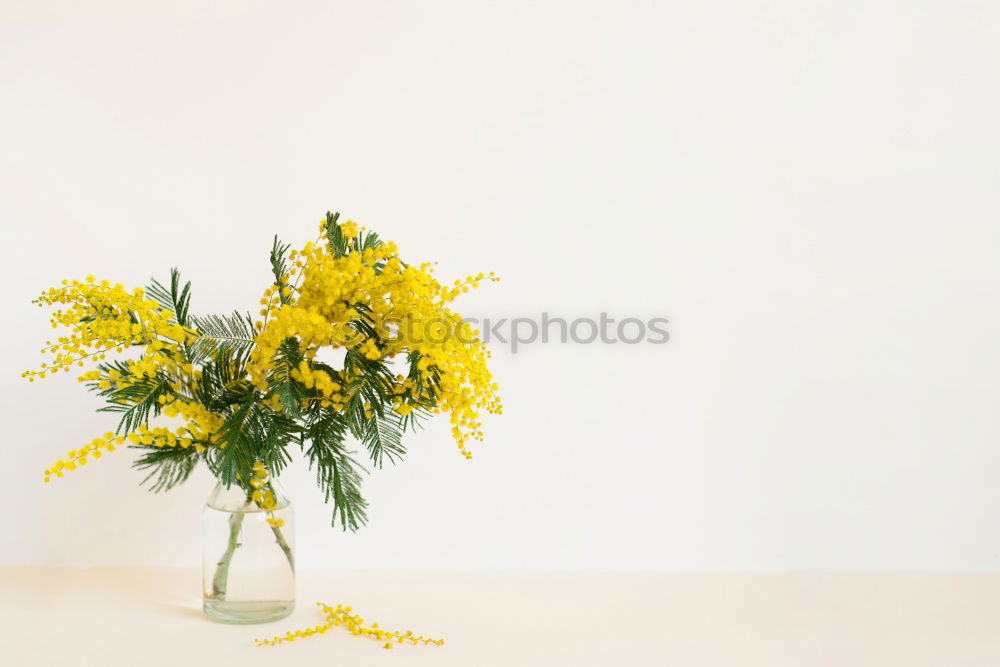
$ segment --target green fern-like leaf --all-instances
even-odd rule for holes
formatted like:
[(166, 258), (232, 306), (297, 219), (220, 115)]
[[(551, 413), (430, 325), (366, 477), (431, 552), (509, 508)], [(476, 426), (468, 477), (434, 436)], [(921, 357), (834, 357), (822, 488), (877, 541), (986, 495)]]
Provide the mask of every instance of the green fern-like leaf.
[(332, 525), (336, 526), (339, 520), (341, 527), (345, 530), (355, 531), (367, 522), (367, 503), (361, 495), (360, 487), (364, 469), (345, 447), (344, 438), (346, 427), (342, 416), (330, 409), (320, 409), (319, 420), (308, 429), (307, 436), (309, 440), (306, 453), (311, 468), (315, 468), (318, 486), (323, 490), (326, 500), (333, 503)]
[(162, 447), (137, 445), (130, 448), (144, 451), (134, 462), (132, 468), (149, 472), (139, 484), (143, 485), (151, 481), (150, 490), (155, 493), (168, 490), (187, 480), (197, 465), (200, 456), (194, 448)]
[(406, 451), (402, 443), (403, 422), (399, 414), (392, 410), (387, 410), (382, 414), (376, 414), (370, 419), (364, 420), (364, 426), (360, 434), (360, 439), (368, 451), (373, 464), (381, 468), (383, 464), (383, 459), (387, 459), (394, 464), (401, 460)]
[(288, 304), (291, 300), (291, 294), (286, 294), (282, 292), (282, 288), (286, 285), (281, 281), (288, 278), (288, 270), (286, 258), (290, 245), (281, 243), (276, 235), (275, 235), (270, 256), (270, 262), (274, 279), (274, 284), (278, 289), (278, 294), (281, 304)]
[(180, 284), (180, 274), (178, 269), (174, 268), (171, 271), (171, 279), (169, 289), (155, 279), (151, 279), (147, 292), (161, 307), (174, 313), (174, 321), (183, 326), (187, 326), (191, 294), (190, 295), (191, 282), (186, 282), (182, 288)]
[(288, 339), (281, 344), (272, 362), (272, 370), (268, 379), (270, 393), (277, 396), (281, 402), (283, 410), (286, 414), (294, 416), (300, 415), (300, 400), (306, 397), (303, 386), (292, 379), (291, 372), (303, 359), (298, 342), (294, 339)]
[(194, 363), (224, 353), (229, 353), (235, 357), (245, 357), (249, 354), (254, 344), (255, 333), (252, 319), (249, 314), (234, 313), (228, 316), (211, 315), (190, 317), (190, 325), (198, 331), (198, 336), (191, 345), (191, 352)]
[[(156, 416), (160, 411), (159, 398), (171, 392), (170, 377), (163, 373), (158, 373), (153, 376), (145, 376), (135, 379), (121, 387), (114, 383), (102, 390), (96, 382), (88, 383), (89, 388), (97, 392), (107, 400), (108, 404), (98, 411), (122, 414), (116, 432), (123, 433), (133, 432), (140, 424), (148, 424), (151, 415)], [(126, 363), (118, 361), (107, 364), (100, 364), (97, 368), (106, 374), (113, 369), (124, 376), (129, 376), (131, 371)]]

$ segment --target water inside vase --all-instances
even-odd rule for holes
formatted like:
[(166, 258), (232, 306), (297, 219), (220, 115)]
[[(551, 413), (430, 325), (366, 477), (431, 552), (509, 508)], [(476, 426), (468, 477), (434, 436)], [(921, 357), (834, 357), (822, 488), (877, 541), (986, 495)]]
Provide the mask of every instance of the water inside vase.
[(284, 618), (294, 609), (295, 584), (292, 529), (293, 509), (283, 497), (274, 509), (266, 511), (237, 497), (214, 493), (204, 511), (203, 564), (204, 612), (214, 620), (230, 623), (257, 623)]

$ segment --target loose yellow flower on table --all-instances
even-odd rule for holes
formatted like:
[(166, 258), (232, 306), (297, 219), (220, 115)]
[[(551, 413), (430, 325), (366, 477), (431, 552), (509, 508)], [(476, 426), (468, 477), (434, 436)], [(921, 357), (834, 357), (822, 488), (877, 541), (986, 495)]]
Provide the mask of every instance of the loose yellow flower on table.
[(289, 631), (284, 635), (255, 640), (258, 646), (272, 646), (325, 633), (333, 627), (342, 626), (353, 635), (368, 637), (377, 641), (385, 641), (383, 647), (390, 650), (394, 644), (426, 645), (444, 646), (444, 639), (434, 639), (415, 634), (409, 630), (403, 632), (382, 630), (376, 621), (366, 628), (364, 624), (364, 618), (354, 613), (352, 607), (339, 604), (334, 608), (317, 601), (326, 618), (323, 624), (300, 630)]

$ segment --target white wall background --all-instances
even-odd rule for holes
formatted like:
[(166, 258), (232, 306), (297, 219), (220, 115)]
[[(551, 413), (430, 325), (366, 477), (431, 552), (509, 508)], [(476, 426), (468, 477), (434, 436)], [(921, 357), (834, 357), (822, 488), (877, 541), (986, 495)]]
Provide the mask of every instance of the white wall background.
[(514, 356), (499, 348), (493, 363), (506, 397), (506, 415), (488, 422), (488, 442), (470, 464), (457, 455), (443, 422), (410, 439), (411, 455), (400, 468), (381, 470), (367, 482), (372, 524), (357, 535), (336, 532), (303, 464), (284, 480), (298, 508), (300, 563), (312, 569), (690, 569), (974, 570), (1000, 567), (1000, 354), (998, 197), (1000, 8), (992, 2), (776, 2), (316, 2), (59, 3), (6, 1), (0, 9), (0, 169), (4, 319), (0, 380), (4, 421), (2, 563), (197, 565), (199, 509), (212, 483), (205, 472), (171, 494), (155, 496), (139, 488), (126, 450), (43, 487), (40, 470), (111, 425), (71, 377), (29, 385), (19, 377), (51, 330), (29, 300), (49, 284), (90, 273), (137, 285), (178, 265), (193, 282), (198, 312), (252, 307), (267, 281), (266, 253), (274, 232), (300, 245), (326, 209), (338, 209), (398, 241), (409, 259), (440, 259), (443, 276), (495, 269), (506, 279), (466, 299), (469, 315), (669, 316), (672, 341), (665, 346), (535, 345)]

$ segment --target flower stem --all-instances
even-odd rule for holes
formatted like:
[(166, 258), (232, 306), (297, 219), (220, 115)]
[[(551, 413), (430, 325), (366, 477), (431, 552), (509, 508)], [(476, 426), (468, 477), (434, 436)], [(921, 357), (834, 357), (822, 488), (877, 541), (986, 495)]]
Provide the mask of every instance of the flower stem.
[(227, 589), (229, 569), (235, 551), (240, 545), (238, 540), (245, 513), (240, 509), (231, 513), (229, 519), (229, 536), (227, 546), (218, 563), (213, 580), (212, 598), (220, 601), (225, 599)]
[(293, 573), (295, 572), (294, 558), (292, 550), (290, 546), (286, 541), (281, 530), (280, 526), (272, 525), (271, 527), (276, 539), (276, 541), (285, 554)]

